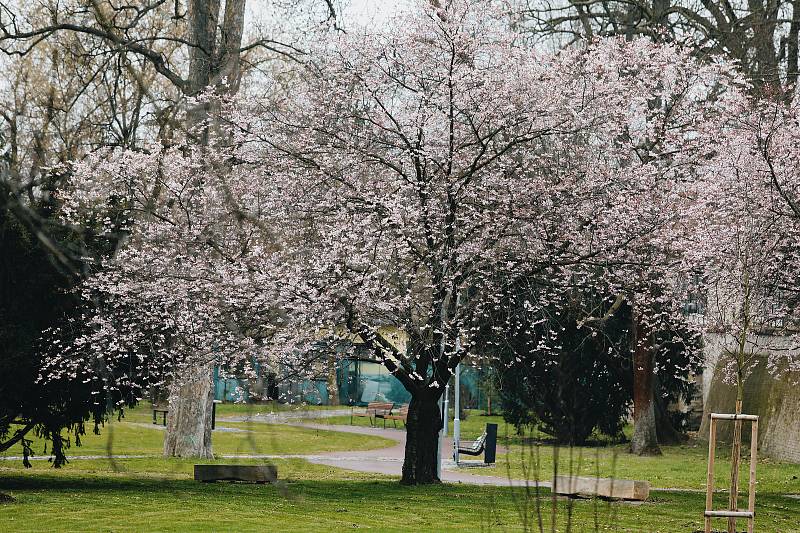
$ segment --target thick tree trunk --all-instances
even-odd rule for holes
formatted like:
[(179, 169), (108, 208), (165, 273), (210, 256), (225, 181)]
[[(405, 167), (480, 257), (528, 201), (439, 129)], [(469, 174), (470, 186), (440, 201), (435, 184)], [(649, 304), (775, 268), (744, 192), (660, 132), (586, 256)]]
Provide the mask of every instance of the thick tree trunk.
[(213, 401), (213, 370), (211, 365), (203, 365), (190, 370), (182, 381), (173, 384), (168, 402), (167, 428), (164, 445), (164, 455), (168, 457), (190, 457), (213, 458), (211, 443), (211, 417)]
[[(239, 85), (239, 51), (241, 44), (246, 0), (226, 0), (223, 26), (218, 30), (220, 19), (220, 0), (192, 0), (189, 4), (188, 15), (191, 42), (195, 45), (189, 48), (189, 70), (187, 92), (191, 97), (211, 85), (217, 85), (220, 92), (237, 92)], [(164, 451), (166, 456), (199, 457), (211, 457), (211, 417), (213, 402), (213, 365), (205, 365), (193, 371), (186, 384), (174, 384), (170, 391), (169, 421), (166, 434)], [(210, 109), (204, 104), (189, 106), (186, 119), (187, 127), (197, 144), (205, 145), (209, 142), (208, 127), (197, 129), (209, 116)], [(227, 85), (221, 86), (223, 76)], [(218, 32), (223, 37), (218, 40)]]
[(436, 395), (423, 393), (413, 393), (409, 406), (406, 431), (407, 431), (405, 453), (401, 483), (407, 485), (431, 484), (440, 482), (437, 470), (437, 457), (439, 433), (442, 427), (442, 420)]
[(637, 316), (634, 320), (633, 351), (633, 371), (634, 431), (631, 443), (631, 452), (637, 455), (660, 455), (661, 451), (658, 442), (654, 396), (653, 392), (654, 380), (654, 370), (652, 352), (652, 344), (641, 320)]

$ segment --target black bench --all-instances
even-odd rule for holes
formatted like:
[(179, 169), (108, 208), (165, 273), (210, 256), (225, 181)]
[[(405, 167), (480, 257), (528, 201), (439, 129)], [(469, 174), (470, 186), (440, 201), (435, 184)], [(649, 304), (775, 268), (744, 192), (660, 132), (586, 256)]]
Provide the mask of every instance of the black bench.
[(463, 454), (472, 456), (476, 456), (481, 454), (484, 452), (487, 435), (486, 430), (477, 440), (473, 441), (470, 445), (465, 447), (459, 446), (459, 454)]
[(477, 456), (484, 453), (484, 463), (489, 464), (495, 463), (496, 459), (497, 424), (486, 424), (486, 429), (480, 437), (469, 445), (463, 447), (459, 444), (458, 453), (473, 456)]
[(163, 420), (162, 425), (166, 426), (167, 425), (166, 420), (168, 409), (159, 407), (154, 405), (152, 410), (153, 412), (152, 416), (153, 418), (153, 424), (157, 424), (157, 414), (159, 413), (163, 414)]
[[(167, 425), (166, 419), (168, 413), (168, 409), (157, 406), (154, 405), (152, 410), (153, 412), (153, 424), (157, 424), (157, 414), (161, 413), (163, 416), (162, 423), (163, 427)], [(214, 431), (216, 420), (216, 405), (223, 402), (219, 400), (213, 400), (212, 407), (212, 418), (211, 427)]]

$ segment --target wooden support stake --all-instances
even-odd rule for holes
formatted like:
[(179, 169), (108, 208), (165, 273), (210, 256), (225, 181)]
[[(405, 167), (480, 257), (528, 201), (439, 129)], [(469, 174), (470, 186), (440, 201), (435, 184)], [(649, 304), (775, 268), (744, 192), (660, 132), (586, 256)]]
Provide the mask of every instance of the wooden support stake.
[[(729, 493), (729, 503), (728, 510), (734, 512), (738, 510), (739, 475), (741, 459), (741, 440), (742, 422), (741, 418), (737, 416), (734, 420), (734, 429), (731, 450), (732, 455), (731, 460), (731, 477)], [(736, 533), (736, 516), (728, 518), (728, 533)], [(742, 400), (737, 399), (736, 404), (736, 415), (741, 415), (742, 409)]]
[(751, 516), (748, 520), (748, 533), (753, 533), (754, 529), (755, 495), (757, 454), (758, 432), (758, 420), (756, 419), (751, 426), (751, 439), (749, 485), (748, 510), (751, 514)]
[[(707, 479), (706, 507), (704, 518), (705, 533), (711, 533), (711, 518), (729, 518), (728, 528), (734, 526), (736, 518), (746, 518), (748, 522), (748, 533), (754, 533), (756, 472), (758, 439), (758, 423), (759, 417), (755, 415), (725, 414), (711, 413), (710, 418), (709, 451)], [(742, 421), (751, 421), (751, 429), (750, 468), (749, 475), (748, 500), (748, 511), (743, 511), (734, 507), (724, 511), (713, 511), (714, 469), (717, 424), (717, 420), (728, 420), (740, 425)], [(732, 499), (737, 491), (738, 481), (738, 476), (732, 476), (732, 483), (730, 496)]]
[[(709, 448), (707, 479), (706, 512), (712, 511), (713, 503), (714, 477), (715, 442), (716, 438), (716, 420), (712, 415), (710, 423)], [(711, 533), (711, 517), (707, 514), (705, 514), (705, 533)]]

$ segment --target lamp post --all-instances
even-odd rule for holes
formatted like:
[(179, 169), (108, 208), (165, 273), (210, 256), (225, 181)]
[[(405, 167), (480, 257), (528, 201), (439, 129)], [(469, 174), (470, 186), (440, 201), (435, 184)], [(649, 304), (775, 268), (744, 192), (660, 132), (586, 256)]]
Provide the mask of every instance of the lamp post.
[(460, 429), (460, 378), (461, 364), (459, 363), (455, 369), (454, 394), (454, 411), (453, 434), (453, 458), (457, 466), (459, 462), (459, 451)]
[(445, 387), (442, 417), (443, 421), (443, 431), (442, 436), (446, 438), (448, 434), (449, 416), (449, 381)]

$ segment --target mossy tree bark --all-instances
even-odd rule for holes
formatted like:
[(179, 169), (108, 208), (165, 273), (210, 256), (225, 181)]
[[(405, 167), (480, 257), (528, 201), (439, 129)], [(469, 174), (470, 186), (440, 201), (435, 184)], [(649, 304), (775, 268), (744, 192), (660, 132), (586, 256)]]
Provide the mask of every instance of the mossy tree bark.
[(632, 340), (633, 360), (633, 397), (634, 409), (633, 413), (634, 425), (634, 431), (631, 442), (631, 452), (637, 455), (658, 455), (662, 453), (659, 444), (657, 431), (655, 403), (653, 390), (654, 386), (654, 369), (652, 349), (652, 340), (641, 317), (635, 314), (634, 319)]

